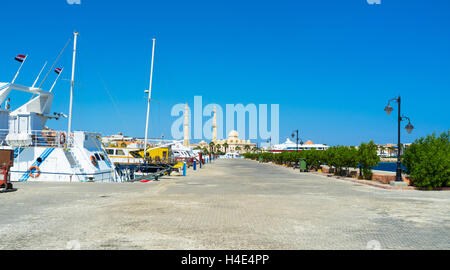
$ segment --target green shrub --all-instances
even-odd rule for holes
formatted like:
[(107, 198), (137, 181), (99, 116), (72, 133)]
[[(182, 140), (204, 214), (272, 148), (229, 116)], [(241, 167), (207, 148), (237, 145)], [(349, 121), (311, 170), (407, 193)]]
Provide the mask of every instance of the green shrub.
[(363, 168), (362, 171), (363, 177), (358, 178), (361, 179), (371, 180), (372, 179), (373, 173), (371, 169), (369, 168)]
[(372, 176), (372, 169), (370, 168), (374, 167), (379, 164), (380, 160), (380, 158), (377, 154), (377, 145), (372, 141), (368, 142), (370, 143), (362, 143), (359, 148), (358, 151), (358, 161), (360, 165), (363, 174), (363, 178), (369, 180), (371, 180)]
[(330, 166), (335, 168), (334, 172), (337, 175), (345, 175), (343, 168), (347, 168), (347, 172), (350, 167), (356, 167), (358, 159), (358, 151), (354, 147), (340, 146), (329, 147), (326, 152), (321, 154), (323, 160)]
[(438, 137), (434, 134), (430, 135), (425, 138), (421, 138), (417, 140), (409, 147), (404, 151), (403, 159), (403, 163), (411, 179), (414, 186), (431, 189), (449, 186), (450, 184), (450, 152), (449, 131), (443, 133)]
[(323, 153), (324, 152), (313, 149), (304, 152), (305, 154), (306, 162), (309, 170), (318, 170), (322, 164), (323, 157)]
[[(306, 159), (308, 170), (318, 170), (322, 164), (327, 164), (332, 168), (334, 167), (335, 174), (340, 175), (344, 175), (348, 173), (348, 169), (357, 167), (358, 162), (362, 164), (364, 175), (367, 179), (370, 179), (372, 175), (370, 168), (377, 165), (379, 161), (376, 150), (376, 146), (372, 141), (368, 144), (362, 144), (358, 151), (354, 147), (338, 146), (331, 147), (325, 151), (311, 150), (306, 150), (297, 152), (295, 151), (292, 152), (286, 151), (279, 153), (268, 153), (268, 152), (256, 154), (252, 153), (244, 153), (244, 157), (257, 160), (261, 157), (264, 162), (273, 162), (277, 164), (284, 164), (291, 166), (297, 163), (302, 158)], [(343, 168), (347, 168), (347, 172), (345, 174)]]

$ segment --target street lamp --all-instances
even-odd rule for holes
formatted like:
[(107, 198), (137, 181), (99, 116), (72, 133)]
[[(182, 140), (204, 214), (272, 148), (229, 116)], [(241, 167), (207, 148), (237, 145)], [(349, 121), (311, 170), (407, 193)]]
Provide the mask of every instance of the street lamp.
[(403, 115), (402, 119), (408, 119), (408, 122), (410, 123), (407, 124), (405, 128), (409, 135), (410, 134), (411, 134), (414, 128), (414, 127), (411, 123), (410, 119), (408, 117), (404, 117)]
[(271, 136), (267, 141), (267, 143), (270, 143), (269, 149), (272, 150), (271, 147), (272, 149), (271, 142)]
[(291, 137), (294, 139), (296, 136), (296, 150), (298, 153), (299, 147), (298, 149), (299, 141), (300, 140), (300, 144), (304, 145), (303, 144), (303, 142), (302, 142), (300, 138), (299, 140), (299, 130), (295, 130), (292, 134)]
[(407, 119), (409, 123), (407, 124), (405, 128), (409, 135), (412, 131), (414, 129), (413, 125), (412, 125), (409, 117), (401, 116), (401, 97), (399, 96), (396, 98), (390, 99), (387, 106), (386, 106), (384, 110), (389, 116), (394, 109), (390, 104), (392, 102), (397, 102), (398, 106), (398, 146), (397, 161), (396, 178), (396, 182), (403, 182), (402, 178), (401, 159), (400, 157), (401, 153), (401, 141), (400, 137), (401, 131), (401, 121)]

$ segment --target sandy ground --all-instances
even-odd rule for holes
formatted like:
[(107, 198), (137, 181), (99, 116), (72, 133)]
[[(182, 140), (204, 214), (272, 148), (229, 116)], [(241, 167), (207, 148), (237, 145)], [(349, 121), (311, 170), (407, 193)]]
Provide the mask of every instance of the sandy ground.
[(107, 183), (16, 183), (17, 192), (0, 194), (0, 249), (220, 249), (413, 249), (450, 249), (450, 192), (442, 192), (385, 190), (306, 173), (301, 173), (285, 168), (243, 160), (219, 160), (198, 171), (189, 171), (187, 177), (174, 176), (163, 178), (160, 182), (119, 184)]

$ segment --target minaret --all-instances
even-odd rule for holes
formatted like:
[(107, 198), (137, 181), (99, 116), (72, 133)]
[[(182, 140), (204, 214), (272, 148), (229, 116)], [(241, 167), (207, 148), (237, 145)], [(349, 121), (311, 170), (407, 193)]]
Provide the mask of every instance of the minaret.
[(215, 142), (217, 141), (217, 118), (216, 116), (217, 112), (216, 107), (214, 107), (213, 124), (213, 134), (212, 141)]
[(189, 109), (188, 104), (186, 104), (185, 109), (185, 114), (184, 131), (184, 137), (183, 144), (184, 146), (188, 146), (190, 145), (189, 138)]

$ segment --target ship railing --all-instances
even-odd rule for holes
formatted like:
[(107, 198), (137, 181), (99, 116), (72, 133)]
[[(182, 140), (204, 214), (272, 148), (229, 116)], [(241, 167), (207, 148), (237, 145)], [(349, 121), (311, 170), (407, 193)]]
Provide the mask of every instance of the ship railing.
[[(74, 141), (73, 134), (68, 136), (67, 132), (62, 131), (46, 130), (33, 131), (18, 133), (11, 132), (10, 130), (0, 130), (0, 146), (30, 147), (41, 147), (62, 148), (73, 147)], [(13, 141), (8, 141), (7, 138), (8, 134), (14, 134), (13, 138), (9, 137), (8, 139)], [(30, 136), (24, 136), (21, 134), (26, 134)]]

